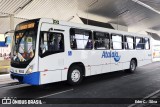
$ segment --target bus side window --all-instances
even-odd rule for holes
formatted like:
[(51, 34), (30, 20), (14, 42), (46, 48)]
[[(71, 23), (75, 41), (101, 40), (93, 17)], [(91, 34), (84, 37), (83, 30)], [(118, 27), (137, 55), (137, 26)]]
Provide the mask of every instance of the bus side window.
[(150, 39), (148, 38), (144, 38), (144, 48), (147, 50), (151, 49), (150, 48)]
[(59, 33), (51, 32), (41, 32), (40, 43), (40, 50), (39, 48), (40, 55), (45, 56), (57, 53), (64, 52), (64, 38), (63, 34)]
[(112, 49), (115, 50), (119, 50), (123, 49), (123, 36), (119, 34), (112, 34)]
[(144, 38), (136, 37), (136, 49), (140, 50), (144, 49), (144, 44), (143, 39)]
[(94, 42), (94, 48), (98, 50), (108, 50), (110, 47), (110, 43), (109, 34), (107, 33), (97, 32), (92, 33), (94, 34), (94, 40), (95, 44)]
[(130, 36), (125, 36), (125, 49), (135, 49), (134, 44), (134, 37)]
[(44, 52), (47, 50), (48, 50), (47, 35), (47, 33), (43, 32), (45, 33), (41, 33), (40, 38), (40, 45), (39, 45), (40, 47), (39, 52), (40, 50), (40, 54), (46, 53)]
[(79, 29), (71, 28), (70, 31), (70, 43), (71, 49), (78, 50), (86, 50), (84, 49), (88, 50), (91, 50), (93, 48), (92, 37), (92, 32), (88, 30)]
[(61, 36), (59, 44), (59, 49), (63, 51), (64, 49), (64, 40), (63, 36)]
[(48, 38), (49, 46), (48, 44), (49, 49), (48, 50), (54, 53), (56, 52), (63, 51), (64, 51), (64, 39), (62, 34), (58, 33), (51, 33), (49, 36), (48, 34), (49, 38), (48, 36), (49, 40)]
[(72, 50), (73, 49), (77, 49), (77, 42), (74, 35), (70, 37), (72, 37), (71, 40), (71, 44), (70, 42), (71, 45)]

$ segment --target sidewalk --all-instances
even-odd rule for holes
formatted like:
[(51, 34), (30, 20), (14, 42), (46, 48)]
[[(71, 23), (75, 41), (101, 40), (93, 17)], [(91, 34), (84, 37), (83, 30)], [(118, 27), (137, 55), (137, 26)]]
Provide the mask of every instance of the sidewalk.
[(0, 60), (0, 84), (5, 84), (14, 82), (18, 82), (16, 80), (12, 80), (10, 77), (9, 71), (10, 69), (10, 60)]
[(0, 75), (0, 84), (5, 84), (9, 83), (18, 82), (17, 80), (13, 80), (10, 78), (10, 74), (2, 74), (4, 75)]
[(0, 75), (5, 74), (9, 74), (10, 66), (10, 60), (0, 60)]
[(0, 67), (3, 66), (9, 66), (10, 64), (10, 60), (0, 60)]

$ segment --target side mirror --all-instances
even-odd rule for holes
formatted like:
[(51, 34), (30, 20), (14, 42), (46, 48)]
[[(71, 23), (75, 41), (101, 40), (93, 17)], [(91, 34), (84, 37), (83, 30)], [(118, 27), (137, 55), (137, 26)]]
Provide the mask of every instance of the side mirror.
[(7, 37), (5, 37), (5, 45), (7, 42)]
[(8, 40), (7, 42), (8, 38), (6, 36), (5, 39), (4, 43), (5, 47), (8, 47)]

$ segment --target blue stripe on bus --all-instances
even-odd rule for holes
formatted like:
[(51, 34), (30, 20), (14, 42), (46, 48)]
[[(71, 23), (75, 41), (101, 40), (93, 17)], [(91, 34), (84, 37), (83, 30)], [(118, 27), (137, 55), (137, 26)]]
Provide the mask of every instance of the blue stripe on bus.
[(12, 79), (16, 79), (20, 81), (19, 82), (33, 85), (39, 85), (40, 83), (40, 72), (33, 72), (35, 73), (27, 74), (23, 74), (11, 73), (11, 77)]

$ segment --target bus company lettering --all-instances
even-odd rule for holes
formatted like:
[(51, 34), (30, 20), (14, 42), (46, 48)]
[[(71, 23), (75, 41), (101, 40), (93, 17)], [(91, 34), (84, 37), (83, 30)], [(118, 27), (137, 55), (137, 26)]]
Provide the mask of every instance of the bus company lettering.
[(103, 51), (102, 56), (102, 58), (114, 58), (115, 62), (119, 62), (121, 57), (121, 56), (118, 55), (118, 52), (114, 51), (116, 52), (111, 52)]

